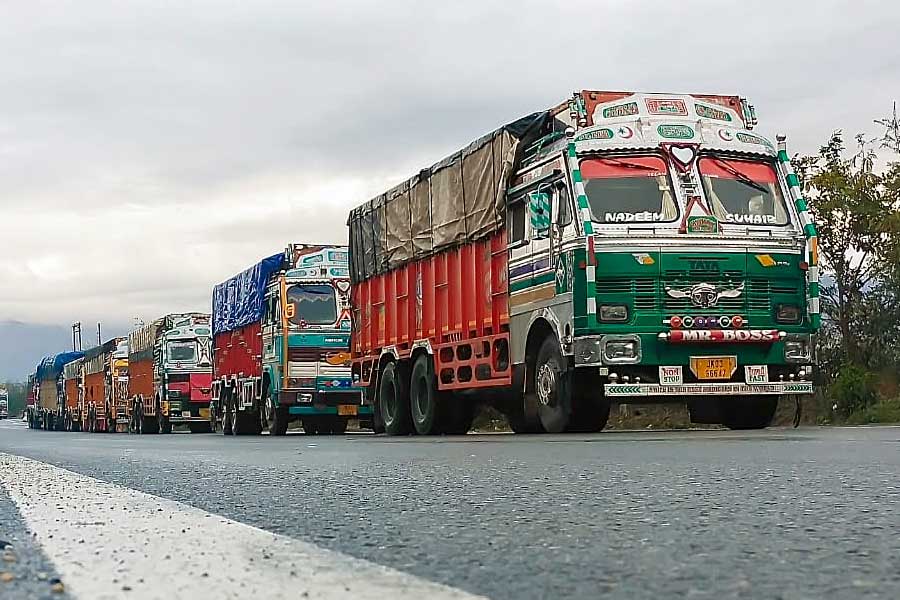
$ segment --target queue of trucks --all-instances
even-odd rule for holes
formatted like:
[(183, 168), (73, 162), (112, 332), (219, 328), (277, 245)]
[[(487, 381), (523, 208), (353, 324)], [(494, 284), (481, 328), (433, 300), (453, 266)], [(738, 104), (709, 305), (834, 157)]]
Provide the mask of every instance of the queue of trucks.
[(29, 422), (37, 428), (166, 433), (181, 422), (194, 431), (220, 430), (227, 435), (284, 434), (293, 420), (308, 434), (345, 432), (349, 420), (387, 435), (466, 433), (481, 405), (504, 412), (514, 432), (600, 431), (614, 403), (686, 403), (693, 422), (722, 424), (735, 430), (769, 425), (779, 400), (813, 393), (814, 337), (819, 327), (817, 238), (782, 136), (773, 142), (752, 131), (757, 122), (754, 107), (738, 96), (633, 93), (585, 90), (551, 108), (508, 123), (349, 212), (347, 246), (293, 244), (214, 287), (211, 314), (172, 315), (82, 355), (66, 353), (43, 360), (33, 376)]

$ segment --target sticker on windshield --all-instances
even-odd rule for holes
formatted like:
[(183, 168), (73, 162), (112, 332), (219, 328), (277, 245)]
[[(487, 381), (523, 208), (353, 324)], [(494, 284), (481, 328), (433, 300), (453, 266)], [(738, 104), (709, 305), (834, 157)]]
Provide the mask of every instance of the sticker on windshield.
[(774, 215), (766, 214), (742, 214), (726, 213), (726, 221), (730, 223), (742, 224), (773, 225), (777, 224), (777, 220)]
[(663, 214), (660, 212), (655, 212), (645, 211), (643, 212), (632, 213), (620, 212), (606, 212), (604, 216), (604, 221), (610, 223), (633, 222), (654, 222), (663, 220)]

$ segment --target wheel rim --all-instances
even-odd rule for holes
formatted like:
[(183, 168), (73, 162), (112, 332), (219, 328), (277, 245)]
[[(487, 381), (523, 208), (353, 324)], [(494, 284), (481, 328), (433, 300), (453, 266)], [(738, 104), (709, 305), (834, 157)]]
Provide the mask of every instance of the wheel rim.
[(551, 363), (548, 362), (540, 366), (537, 372), (536, 383), (536, 392), (539, 403), (543, 406), (553, 406), (555, 403), (555, 395), (557, 384), (557, 380), (556, 371)]
[(390, 386), (382, 401), (383, 409), (382, 414), (386, 425), (394, 422), (396, 410), (395, 404), (396, 394), (393, 386)]
[(270, 396), (265, 405), (264, 416), (267, 426), (274, 423), (276, 419), (275, 415), (276, 411), (273, 401)]

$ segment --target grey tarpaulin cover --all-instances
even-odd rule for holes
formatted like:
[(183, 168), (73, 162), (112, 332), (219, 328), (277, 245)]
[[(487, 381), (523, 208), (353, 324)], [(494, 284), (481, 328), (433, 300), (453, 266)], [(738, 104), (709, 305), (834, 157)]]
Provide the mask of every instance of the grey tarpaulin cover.
[(356, 282), (394, 269), (410, 261), (426, 257), (437, 251), (463, 243), (483, 238), (501, 228), (505, 218), (505, 193), (508, 182), (521, 153), (521, 148), (538, 133), (547, 121), (548, 113), (540, 112), (519, 119), (475, 141), (465, 148), (351, 211), (349, 219), (351, 278)]

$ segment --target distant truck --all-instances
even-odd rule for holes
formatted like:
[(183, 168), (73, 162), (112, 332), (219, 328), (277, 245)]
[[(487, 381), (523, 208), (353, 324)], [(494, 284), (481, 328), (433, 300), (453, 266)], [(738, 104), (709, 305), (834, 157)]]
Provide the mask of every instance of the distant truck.
[(129, 402), (127, 413), (129, 429), (136, 433), (171, 433), (173, 425), (186, 424), (192, 432), (210, 432), (210, 395), (212, 362), (210, 316), (203, 313), (168, 314), (131, 333), (128, 338), (128, 373), (127, 386)]
[[(78, 396), (78, 415), (81, 419), (83, 430), (91, 432), (117, 432), (117, 417), (121, 415), (121, 421), (126, 425), (125, 411), (127, 400), (127, 368), (128, 362), (126, 338), (113, 338), (101, 345), (86, 351), (81, 366), (82, 387)], [(67, 384), (67, 403), (72, 405), (72, 399), (68, 397), (69, 388)], [(123, 375), (126, 388), (122, 386)], [(126, 430), (124, 425), (120, 430)]]
[(9, 404), (8, 393), (5, 388), (0, 388), (0, 419), (4, 419), (8, 418), (9, 414)]
[(34, 401), (29, 410), (29, 426), (33, 428), (60, 431), (64, 428), (65, 424), (66, 405), (63, 372), (65, 365), (84, 356), (82, 351), (62, 353), (46, 357), (39, 363), (33, 378), (34, 392)]
[(506, 125), (352, 211), (349, 218), (353, 316), (353, 377), (376, 406), (377, 427), (393, 435), (463, 433), (469, 428), (474, 402), (490, 402), (505, 412), (517, 432), (599, 431), (607, 421), (611, 403), (686, 402), (693, 422), (720, 423), (734, 429), (762, 428), (771, 422), (779, 397), (813, 394), (814, 337), (820, 325), (816, 234), (782, 137), (776, 144), (751, 130), (757, 122), (753, 107), (738, 96), (589, 91), (579, 92), (557, 106)]
[(221, 418), (223, 433), (227, 435), (260, 434), (264, 428), (272, 435), (285, 435), (290, 421), (299, 419), (306, 434), (344, 433), (350, 419), (358, 419), (364, 424), (371, 424), (371, 407), (363, 405), (361, 391), (351, 386), (349, 346), (350, 330), (348, 257), (346, 247), (292, 244), (282, 253), (271, 256), (215, 287), (213, 294), (214, 372), (213, 401)]
[(63, 371), (65, 406), (64, 430), (77, 432), (85, 430), (85, 420), (83, 408), (84, 384), (84, 357), (72, 361), (66, 364)]

